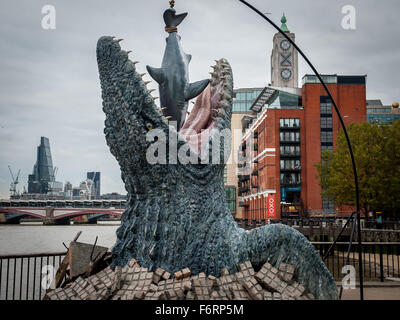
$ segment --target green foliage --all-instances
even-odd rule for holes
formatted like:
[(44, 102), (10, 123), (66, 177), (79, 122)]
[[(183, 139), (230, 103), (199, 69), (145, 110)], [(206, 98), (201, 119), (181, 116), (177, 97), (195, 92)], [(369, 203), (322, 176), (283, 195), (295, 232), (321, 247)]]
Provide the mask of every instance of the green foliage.
[[(364, 212), (373, 211), (384, 211), (390, 214), (400, 211), (400, 120), (390, 125), (381, 125), (366, 123), (350, 125), (347, 130), (351, 141), (359, 179), (360, 205)], [(355, 185), (350, 155), (344, 133), (340, 132), (336, 141), (336, 147), (333, 152), (328, 150), (322, 152), (321, 163), (316, 164), (320, 185), (324, 190), (322, 194), (325, 198), (335, 201), (336, 205), (349, 205), (355, 207)]]

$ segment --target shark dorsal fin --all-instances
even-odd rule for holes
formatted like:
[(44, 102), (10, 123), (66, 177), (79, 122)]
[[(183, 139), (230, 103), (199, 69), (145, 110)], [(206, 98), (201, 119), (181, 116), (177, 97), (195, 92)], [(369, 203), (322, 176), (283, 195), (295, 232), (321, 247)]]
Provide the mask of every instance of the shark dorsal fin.
[(192, 55), (190, 54), (186, 54), (186, 58), (188, 63), (190, 63), (191, 59), (192, 59)]
[(205, 79), (205, 80), (198, 81), (190, 84), (185, 93), (185, 100), (187, 101), (196, 97), (197, 96), (206, 88), (210, 81), (209, 79)]
[(152, 78), (158, 83), (161, 84), (163, 83), (165, 78), (164, 73), (165, 72), (161, 69), (163, 68), (155, 68), (148, 66), (146, 66), (147, 70)]

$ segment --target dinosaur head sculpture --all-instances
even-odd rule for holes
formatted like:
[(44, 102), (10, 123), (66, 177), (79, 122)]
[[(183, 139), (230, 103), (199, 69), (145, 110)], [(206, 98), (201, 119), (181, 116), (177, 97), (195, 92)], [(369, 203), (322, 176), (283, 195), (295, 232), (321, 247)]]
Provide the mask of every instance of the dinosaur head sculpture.
[(228, 62), (224, 59), (217, 61), (213, 68), (212, 76), (205, 89), (198, 98), (191, 112), (178, 132), (176, 124), (164, 113), (164, 109), (157, 106), (151, 92), (146, 86), (148, 84), (136, 70), (136, 62), (132, 62), (128, 56), (128, 52), (122, 50), (118, 40), (113, 37), (104, 36), (99, 39), (97, 47), (97, 56), (102, 89), (103, 107), (106, 116), (104, 133), (111, 152), (116, 158), (121, 166), (122, 176), (128, 192), (134, 194), (145, 194), (150, 190), (155, 190), (169, 182), (164, 180), (165, 176), (157, 173), (175, 165), (181, 170), (193, 170), (203, 176), (202, 170), (206, 168), (205, 164), (211, 164), (208, 170), (212, 170), (216, 174), (222, 173), (224, 164), (230, 153), (230, 132), (233, 84), (231, 69)]

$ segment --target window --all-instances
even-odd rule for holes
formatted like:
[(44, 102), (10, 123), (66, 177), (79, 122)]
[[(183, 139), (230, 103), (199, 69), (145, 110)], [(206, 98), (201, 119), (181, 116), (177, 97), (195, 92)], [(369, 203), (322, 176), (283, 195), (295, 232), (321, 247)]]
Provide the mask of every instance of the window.
[(334, 212), (335, 210), (334, 202), (333, 201), (325, 200), (323, 198), (322, 203), (322, 210), (325, 212)]
[(281, 118), (280, 121), (280, 127), (283, 128), (299, 128), (300, 126), (300, 119), (296, 118)]
[(300, 142), (300, 133), (298, 132), (291, 132), (285, 131), (287, 132), (280, 132), (280, 141), (283, 142)]
[(280, 177), (281, 183), (281, 184), (290, 185), (297, 185), (301, 184), (301, 177), (300, 173), (281, 173)]
[(333, 146), (321, 146), (321, 151), (328, 150), (333, 151)]
[(228, 206), (228, 207), (232, 213), (235, 213), (236, 209), (236, 188), (234, 187), (225, 187), (225, 195)]
[(326, 129), (332, 129), (332, 117), (321, 117), (321, 128)]
[(297, 170), (301, 169), (301, 167), (300, 160), (280, 160), (280, 164), (281, 170)]
[(320, 113), (323, 114), (332, 114), (332, 103), (330, 102), (321, 102), (320, 107)]
[(323, 132), (325, 131), (321, 132), (321, 143), (333, 143), (333, 133), (331, 131)]
[(280, 149), (280, 154), (284, 156), (300, 156), (300, 146), (281, 146)]

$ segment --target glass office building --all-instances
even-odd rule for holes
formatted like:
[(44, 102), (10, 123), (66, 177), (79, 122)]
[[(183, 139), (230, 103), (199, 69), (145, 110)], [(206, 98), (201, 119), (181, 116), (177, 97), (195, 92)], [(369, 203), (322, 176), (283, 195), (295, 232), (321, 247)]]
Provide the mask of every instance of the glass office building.
[(234, 97), (232, 113), (244, 113), (251, 112), (250, 108), (256, 99), (260, 94), (264, 88), (242, 88), (240, 89), (235, 89), (234, 92)]
[(380, 100), (367, 100), (367, 122), (373, 123), (384, 124), (391, 124), (396, 121), (400, 119), (400, 110), (398, 109), (392, 108), (392, 106), (384, 106)]
[(46, 194), (49, 190), (49, 184), (55, 182), (54, 173), (51, 152), (50, 148), (49, 139), (45, 137), (41, 137), (41, 142), (37, 149), (37, 159), (33, 169), (33, 173), (28, 177), (28, 193), (39, 193)]

